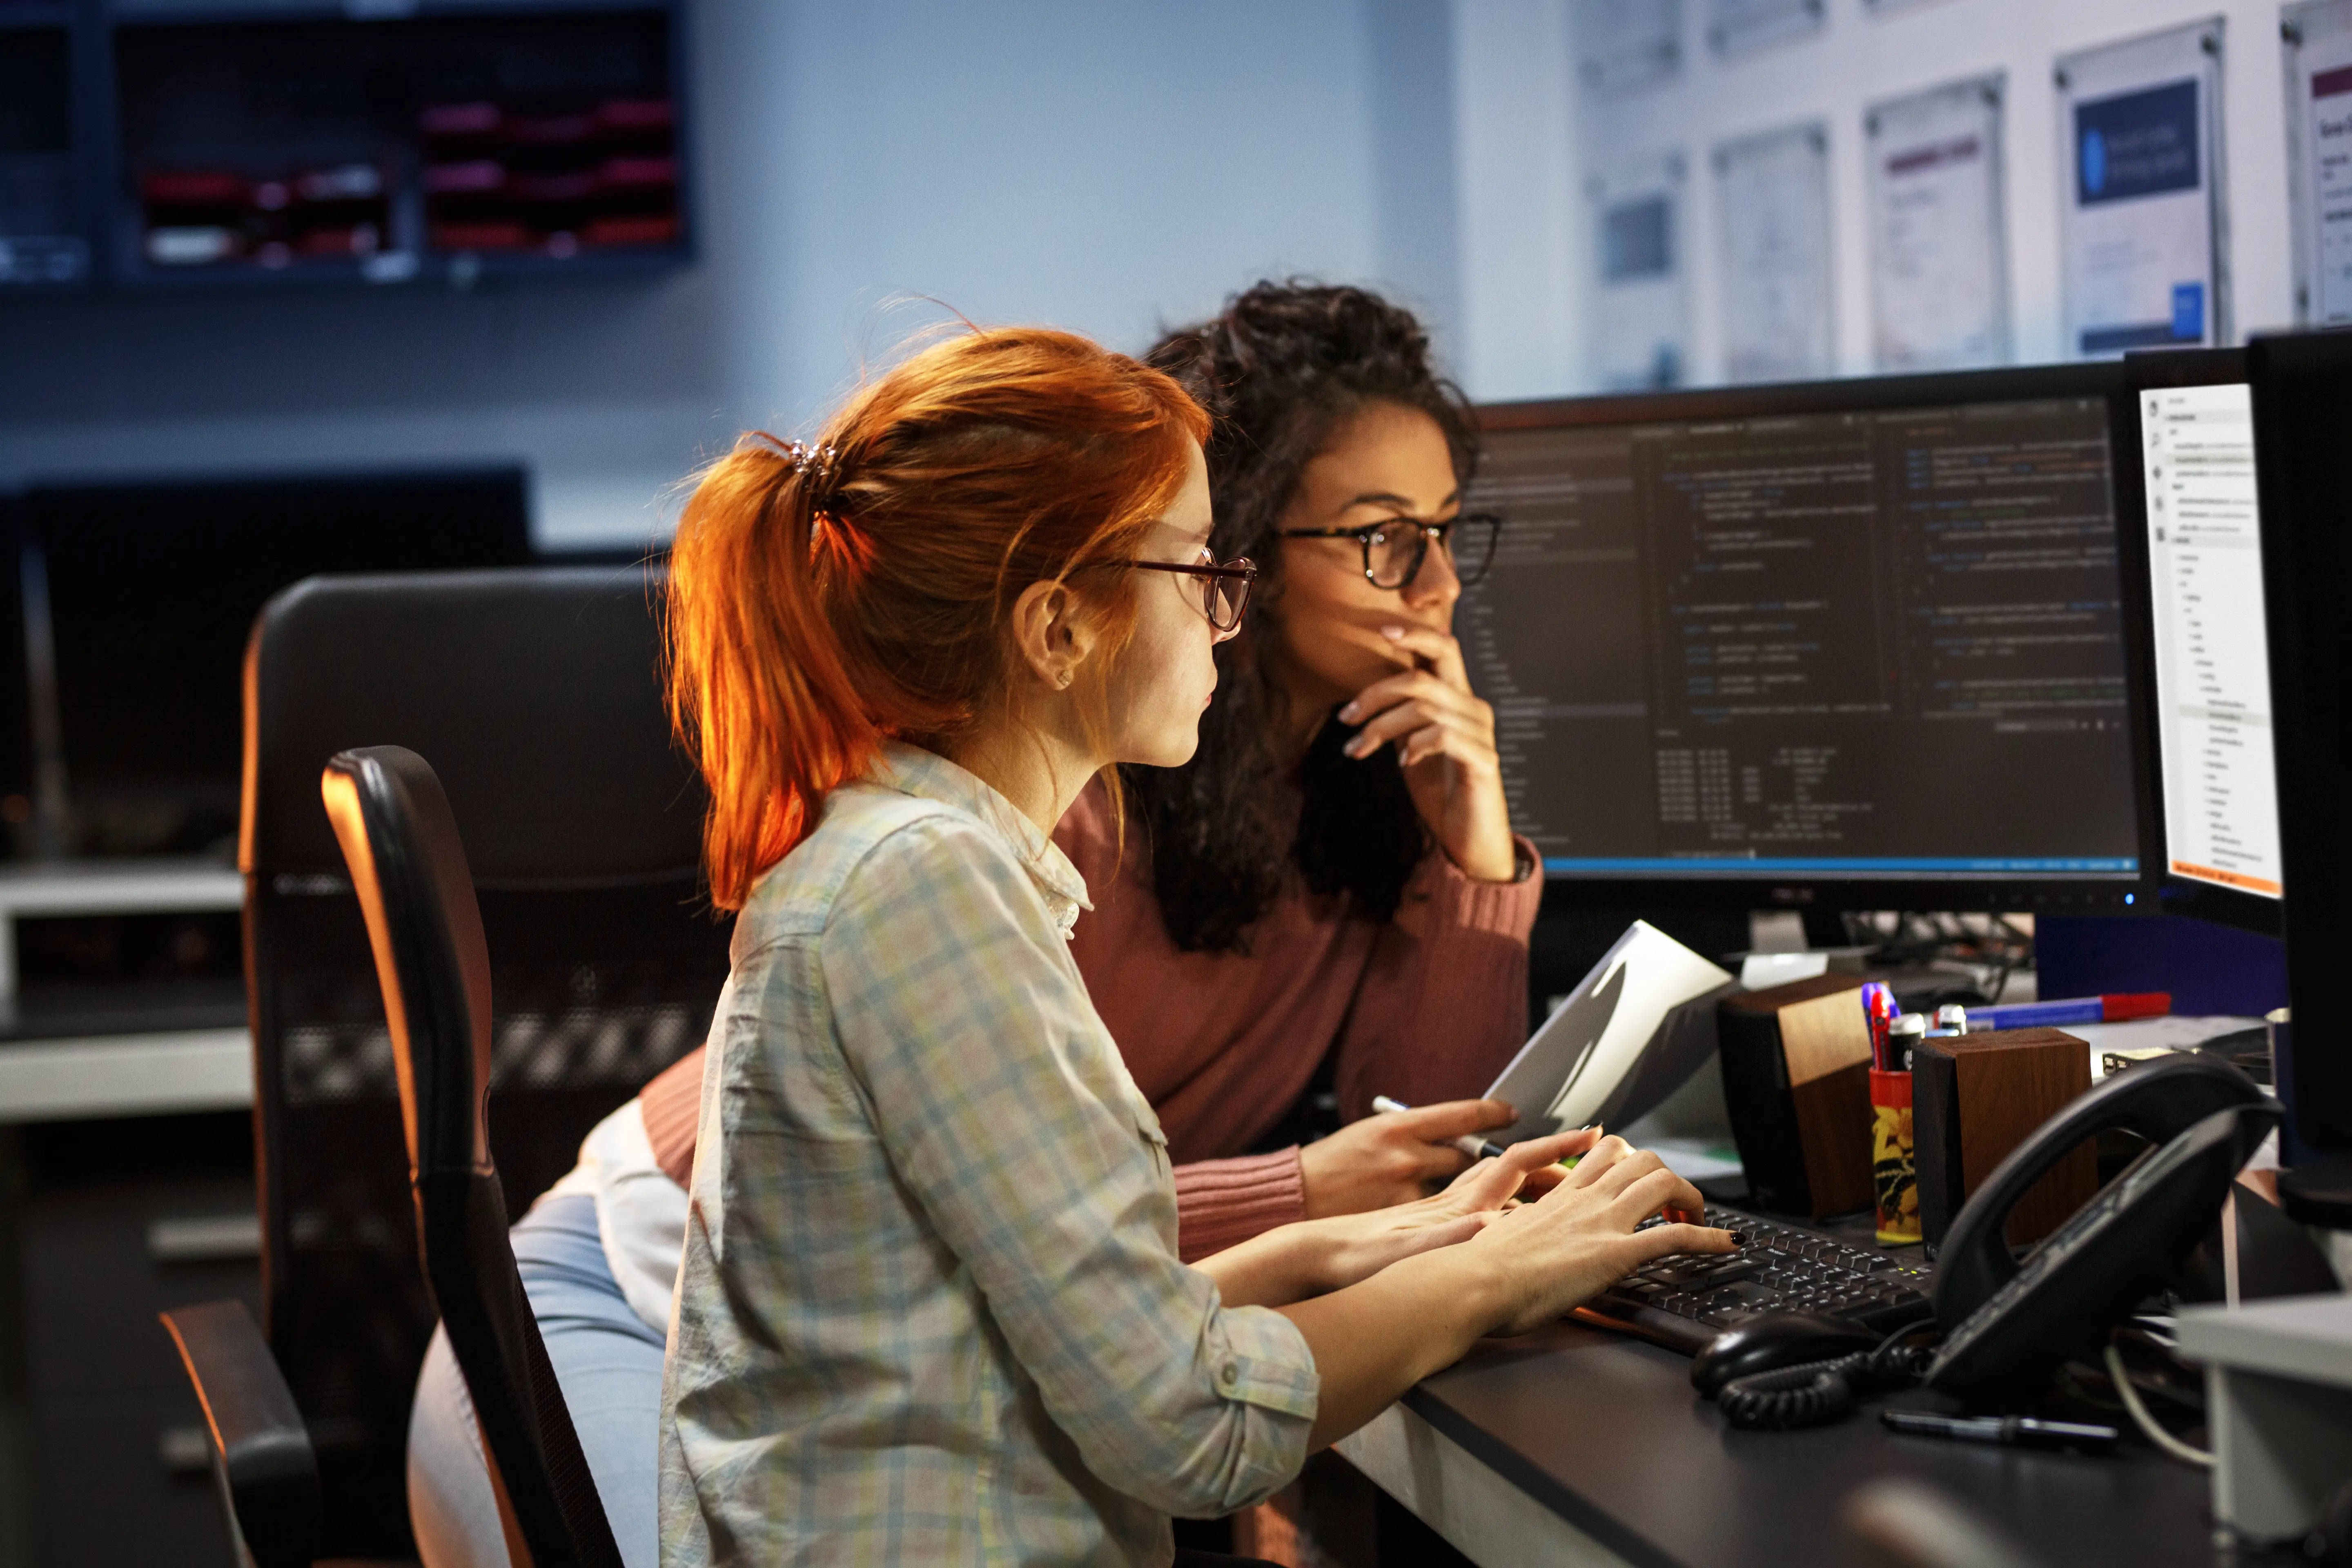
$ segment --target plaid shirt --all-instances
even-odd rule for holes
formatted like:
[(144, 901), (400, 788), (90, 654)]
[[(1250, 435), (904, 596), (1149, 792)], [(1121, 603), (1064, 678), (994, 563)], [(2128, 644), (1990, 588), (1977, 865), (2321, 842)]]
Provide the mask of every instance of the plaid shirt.
[(1063, 852), (991, 787), (940, 756), (894, 744), (871, 777), (831, 795), (817, 830), (758, 883), (735, 928), (731, 973), (712, 1026), (684, 1258), (672, 1316), (661, 1429), (661, 1560), (669, 1568), (720, 1563), (1166, 1563), (1173, 1555), (1168, 1514), (1219, 1515), (1260, 1500), (1298, 1472), (1318, 1394), (1313, 1357), (1294, 1324), (1267, 1308), (1225, 1309), (1209, 1278), (1177, 1260), (1175, 1197), (1164, 1134), (1093, 1008), (1066, 942), (1087, 889)]

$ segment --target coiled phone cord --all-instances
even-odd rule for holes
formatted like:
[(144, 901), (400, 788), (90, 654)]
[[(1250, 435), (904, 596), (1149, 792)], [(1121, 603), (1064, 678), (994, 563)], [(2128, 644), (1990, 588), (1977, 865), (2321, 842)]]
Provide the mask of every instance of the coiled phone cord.
[(1915, 1323), (1897, 1329), (1872, 1351), (1747, 1375), (1727, 1384), (1717, 1394), (1717, 1402), (1732, 1426), (1751, 1430), (1782, 1430), (1829, 1424), (1844, 1416), (1858, 1395), (1908, 1387), (1921, 1376), (1930, 1354), (1928, 1348), (1902, 1342), (1929, 1323)]

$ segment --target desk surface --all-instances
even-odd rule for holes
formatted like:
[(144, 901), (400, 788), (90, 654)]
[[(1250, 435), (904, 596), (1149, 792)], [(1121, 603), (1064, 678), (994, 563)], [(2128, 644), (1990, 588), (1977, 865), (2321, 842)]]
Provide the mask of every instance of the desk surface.
[[(1606, 1331), (1566, 1322), (1516, 1342), (1490, 1342), (1407, 1394), (1403, 1406), (1581, 1534), (1633, 1563), (1685, 1568), (1782, 1568), (1794, 1561), (1834, 1564), (1849, 1560), (1839, 1522), (1840, 1505), (1861, 1481), (1902, 1475), (1928, 1481), (2006, 1530), (2048, 1563), (2158, 1564), (2229, 1562), (2212, 1548), (2206, 1474), (2157, 1456), (2134, 1436), (2121, 1457), (2100, 1458), (1971, 1446), (1889, 1434), (1874, 1417), (1880, 1399), (1838, 1425), (1794, 1433), (1735, 1431), (1690, 1388), (1687, 1358)], [(1950, 1404), (1916, 1390), (1891, 1403), (1948, 1409)]]

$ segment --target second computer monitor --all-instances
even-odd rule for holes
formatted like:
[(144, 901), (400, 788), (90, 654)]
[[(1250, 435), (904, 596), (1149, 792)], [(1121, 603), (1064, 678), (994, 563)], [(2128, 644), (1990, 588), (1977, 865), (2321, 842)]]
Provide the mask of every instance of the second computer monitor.
[(2153, 700), (2160, 788), (2164, 909), (2274, 934), (2281, 927), (2283, 890), (2252, 402), (2243, 351), (2173, 351), (2128, 357), (2118, 446), (2129, 445), (2137, 461), (2117, 468), (2120, 510), (2139, 526), (2119, 532), (2129, 621), (2147, 629), (2133, 636)]
[(2146, 728), (2125, 656), (2110, 453), (2116, 366), (2068, 367), (1498, 406), (1484, 410), (1485, 452), (1474, 502), (1507, 518), (1492, 571), (1463, 598), (1456, 622), (1477, 688), (1493, 704), (1514, 824), (1535, 841), (1554, 880), (1610, 900), (1958, 908), (2126, 910), (2147, 895), (2151, 774), (2135, 739)]

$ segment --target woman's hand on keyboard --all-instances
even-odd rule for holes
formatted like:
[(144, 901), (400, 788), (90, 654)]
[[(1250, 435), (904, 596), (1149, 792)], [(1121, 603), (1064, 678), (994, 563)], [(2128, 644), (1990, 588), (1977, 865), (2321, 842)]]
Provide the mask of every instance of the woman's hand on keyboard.
[(1513, 1209), (1466, 1243), (1468, 1248), (1496, 1248), (1493, 1259), (1505, 1287), (1500, 1320), (1492, 1333), (1523, 1333), (1565, 1314), (1648, 1261), (1674, 1253), (1733, 1253), (1738, 1246), (1730, 1232), (1685, 1223), (1667, 1223), (1639, 1230), (1635, 1228), (1667, 1207), (1704, 1213), (1704, 1197), (1651, 1152), (1634, 1150), (1618, 1136), (1604, 1137), (1543, 1197)]
[(1294, 1228), (1308, 1233), (1324, 1258), (1313, 1279), (1317, 1293), (1340, 1289), (1366, 1278), (1402, 1258), (1466, 1240), (1506, 1214), (1517, 1198), (1544, 1191), (1570, 1173), (1557, 1164), (1561, 1159), (1583, 1155), (1601, 1138), (1596, 1130), (1585, 1129), (1529, 1140), (1510, 1146), (1503, 1155), (1479, 1160), (1435, 1195), (1365, 1213), (1308, 1221)]

